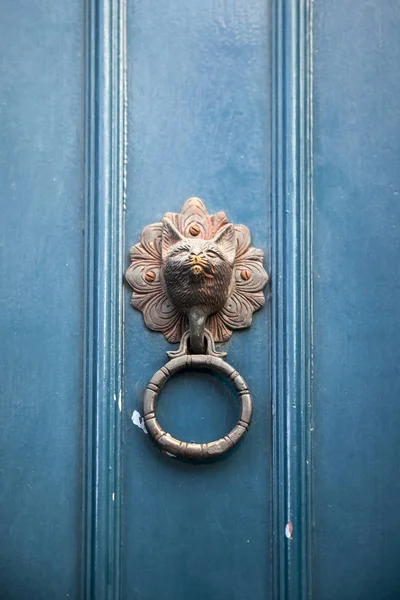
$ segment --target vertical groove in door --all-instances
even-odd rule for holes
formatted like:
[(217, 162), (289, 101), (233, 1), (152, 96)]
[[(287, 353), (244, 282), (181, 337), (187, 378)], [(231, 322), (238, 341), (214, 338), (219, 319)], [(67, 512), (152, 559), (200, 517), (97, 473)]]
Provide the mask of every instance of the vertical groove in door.
[(83, 483), (82, 540), (82, 598), (89, 600), (118, 600), (120, 593), (120, 519), (121, 507), (120, 460), (123, 358), (123, 304), (122, 299), (123, 249), (126, 149), (126, 11), (125, 0), (88, 0), (85, 4), (86, 34), (85, 76), (86, 102), (86, 166), (85, 170), (86, 188), (84, 225), (85, 247), (85, 290), (84, 337), (82, 479)]
[(312, 420), (311, 397), (312, 365), (312, 284), (311, 279), (312, 243), (312, 194), (311, 43), (311, 0), (273, 0), (272, 97), (272, 255), (273, 409), (273, 546), (274, 600), (306, 600), (312, 597), (312, 487), (311, 454)]

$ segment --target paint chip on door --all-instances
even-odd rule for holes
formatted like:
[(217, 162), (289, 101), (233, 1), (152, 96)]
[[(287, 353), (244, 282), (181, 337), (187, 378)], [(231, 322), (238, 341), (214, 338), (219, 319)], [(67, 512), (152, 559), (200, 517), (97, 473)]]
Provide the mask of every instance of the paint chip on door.
[(292, 522), (288, 522), (285, 527), (285, 535), (289, 540), (293, 539), (292, 535), (293, 531), (293, 526)]
[(148, 433), (143, 419), (140, 414), (137, 410), (134, 410), (131, 419), (134, 425), (135, 425), (144, 431), (145, 435), (146, 434)]

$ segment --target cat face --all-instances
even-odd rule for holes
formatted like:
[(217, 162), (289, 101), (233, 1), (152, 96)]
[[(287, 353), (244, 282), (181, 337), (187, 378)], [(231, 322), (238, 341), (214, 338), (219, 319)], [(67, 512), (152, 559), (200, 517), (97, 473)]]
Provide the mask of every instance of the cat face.
[(168, 294), (176, 306), (187, 313), (192, 307), (201, 307), (208, 315), (222, 308), (231, 290), (232, 279), (236, 248), (235, 231), (233, 225), (227, 225), (211, 240), (184, 237), (166, 217), (163, 221), (162, 253), (164, 281)]

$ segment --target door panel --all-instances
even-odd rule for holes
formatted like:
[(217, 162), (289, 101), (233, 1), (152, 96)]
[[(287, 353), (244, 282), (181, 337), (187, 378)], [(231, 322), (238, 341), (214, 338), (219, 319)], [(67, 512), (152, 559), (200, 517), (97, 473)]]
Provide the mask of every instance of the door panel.
[[(179, 211), (186, 199), (193, 195), (203, 199), (211, 213), (224, 210), (231, 221), (250, 226), (254, 244), (265, 251), (267, 269), (270, 263), (269, 150), (270, 79), (269, 22), (266, 3), (197, 1), (190, 4), (136, 0), (128, 4), (128, 161), (126, 215), (126, 257), (130, 245), (137, 242), (144, 226), (160, 220), (167, 211)], [(123, 517), (122, 598), (169, 598), (267, 598), (271, 586), (270, 555), (271, 533), (271, 465), (270, 306), (255, 314), (251, 331), (235, 332), (226, 347), (229, 362), (241, 371), (254, 395), (255, 412), (252, 427), (242, 444), (228, 456), (214, 464), (192, 465), (162, 455), (131, 418), (134, 411), (142, 412), (141, 402), (148, 380), (166, 361), (166, 351), (172, 348), (160, 334), (146, 330), (141, 314), (129, 307), (131, 293), (127, 289), (125, 324), (125, 396), (123, 414)], [(182, 374), (168, 383), (160, 399), (160, 421), (171, 434), (186, 440), (209, 441), (225, 434), (236, 420), (238, 408), (234, 392), (216, 376), (206, 372)]]
[(0, 145), (1, 215), (1, 256), (0, 335), (2, 346), (0, 369), (1, 416), (0, 465), (0, 596), (6, 600), (65, 598), (78, 598), (80, 586), (80, 526), (81, 394), (82, 360), (81, 343), (83, 260), (82, 252), (83, 180), (83, 14), (81, 2), (73, 0), (67, 3), (20, 2), (3, 4), (0, 19), (1, 141)]
[(399, 172), (400, 150), (400, 39), (398, 33), (400, 10), (398, 3), (388, 1), (363, 3), (344, 0), (334, 3), (317, 0), (315, 4), (314, 105), (314, 206), (314, 267), (315, 312), (314, 331), (315, 424), (314, 439), (315, 488), (315, 596), (318, 600), (357, 599), (391, 600), (400, 597), (400, 576), (398, 567), (400, 518), (398, 508), (400, 496), (399, 460), (400, 424), (399, 398), (400, 394), (400, 290), (399, 279), (400, 234)]

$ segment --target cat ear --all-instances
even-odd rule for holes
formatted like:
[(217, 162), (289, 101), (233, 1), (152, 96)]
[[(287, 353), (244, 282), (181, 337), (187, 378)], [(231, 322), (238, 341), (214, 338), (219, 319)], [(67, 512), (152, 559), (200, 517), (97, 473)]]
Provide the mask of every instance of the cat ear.
[(162, 258), (164, 259), (169, 252), (172, 247), (177, 243), (182, 241), (185, 239), (176, 228), (173, 224), (168, 218), (163, 218), (162, 243)]
[(217, 245), (221, 250), (224, 256), (231, 265), (233, 265), (235, 259), (236, 253), (236, 239), (234, 226), (232, 224), (228, 224), (219, 232), (217, 234), (211, 241)]

